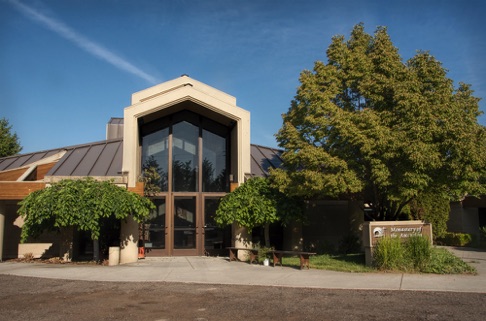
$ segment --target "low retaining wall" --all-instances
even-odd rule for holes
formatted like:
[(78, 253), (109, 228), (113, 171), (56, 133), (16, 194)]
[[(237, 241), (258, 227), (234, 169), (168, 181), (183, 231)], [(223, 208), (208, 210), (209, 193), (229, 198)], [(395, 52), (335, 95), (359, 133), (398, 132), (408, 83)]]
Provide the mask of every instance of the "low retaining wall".
[(20, 243), (22, 244), (18, 244), (18, 258), (23, 258), (27, 254), (32, 254), (34, 259), (35, 258), (40, 258), (45, 255), (48, 250), (50, 249), (53, 244), (54, 243)]

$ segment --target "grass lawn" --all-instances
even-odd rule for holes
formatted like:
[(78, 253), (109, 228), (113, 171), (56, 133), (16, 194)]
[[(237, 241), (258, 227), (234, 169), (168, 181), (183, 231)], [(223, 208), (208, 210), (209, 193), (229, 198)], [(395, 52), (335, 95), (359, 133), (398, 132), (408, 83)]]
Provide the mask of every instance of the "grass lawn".
[[(354, 254), (332, 255), (324, 254), (322, 255), (316, 255), (310, 257), (310, 267), (313, 269), (318, 269), (338, 271), (345, 272), (372, 272), (376, 270), (365, 265), (365, 258), (364, 254)], [(284, 257), (282, 260), (284, 266), (289, 266), (296, 267), (300, 268), (300, 261), (298, 257)]]
[[(369, 267), (365, 265), (365, 255), (361, 253), (359, 254), (353, 254), (331, 255), (326, 254), (310, 256), (310, 267), (313, 269), (319, 269), (346, 272), (377, 272), (378, 270), (373, 267)], [(424, 273), (447, 274), (476, 274), (475, 268), (469, 265), (445, 249), (433, 247), (429, 262), (423, 271), (413, 271), (407, 270), (405, 271), (397, 270), (393, 272), (403, 272), (412, 273), (417, 272)], [(300, 262), (298, 257), (283, 257), (283, 266), (300, 267)]]

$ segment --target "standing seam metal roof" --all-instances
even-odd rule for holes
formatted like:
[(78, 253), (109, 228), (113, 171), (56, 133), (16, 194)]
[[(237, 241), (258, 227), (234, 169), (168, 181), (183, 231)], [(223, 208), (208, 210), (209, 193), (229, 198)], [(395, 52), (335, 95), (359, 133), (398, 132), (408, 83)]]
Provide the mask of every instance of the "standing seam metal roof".
[(19, 168), (26, 166), (35, 162), (41, 159), (46, 158), (59, 152), (67, 148), (60, 148), (56, 149), (36, 152), (25, 154), (17, 155), (1, 158), (0, 159), (0, 171), (2, 171)]
[(84, 145), (73, 146), (50, 171), (45, 176), (121, 176), (121, 162), (123, 139), (116, 139), (118, 140), (102, 141)]
[(284, 163), (280, 155), (284, 152), (278, 149), (252, 144), (251, 147), (251, 170), (252, 176), (267, 177), (269, 173), (269, 169), (272, 168), (274, 169), (279, 167)]

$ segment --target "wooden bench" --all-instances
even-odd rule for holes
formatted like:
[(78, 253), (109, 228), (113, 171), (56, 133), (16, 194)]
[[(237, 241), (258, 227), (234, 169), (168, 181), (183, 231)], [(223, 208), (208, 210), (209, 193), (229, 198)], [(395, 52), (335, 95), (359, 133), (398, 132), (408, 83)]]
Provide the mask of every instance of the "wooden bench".
[[(282, 267), (282, 259), (284, 255), (293, 256), (299, 256), (300, 262), (300, 269), (303, 269), (303, 267), (307, 267), (307, 269), (310, 269), (309, 260), (310, 256), (317, 254), (313, 252), (294, 251), (272, 250), (266, 253), (272, 253), (273, 259), (273, 266), (280, 264)], [(258, 260), (258, 255), (259, 249), (255, 249), (232, 247), (226, 247), (229, 251), (229, 261), (238, 261), (238, 251), (248, 251), (250, 264)]]
[(230, 250), (229, 251), (229, 261), (237, 261), (238, 259), (238, 255), (237, 255), (239, 250), (242, 251), (248, 251), (249, 253), (250, 264), (251, 264), (258, 259), (258, 255), (259, 249), (240, 248), (236, 247), (227, 247), (226, 249)]
[(275, 268), (275, 265), (280, 263), (280, 266), (282, 266), (282, 259), (284, 255), (295, 256), (299, 256), (300, 260), (300, 269), (303, 269), (304, 265), (305, 267), (306, 265), (307, 269), (310, 269), (309, 260), (310, 255), (314, 255), (317, 253), (311, 252), (295, 251), (291, 251), (273, 250), (275, 251), (271, 251), (273, 255), (273, 265)]

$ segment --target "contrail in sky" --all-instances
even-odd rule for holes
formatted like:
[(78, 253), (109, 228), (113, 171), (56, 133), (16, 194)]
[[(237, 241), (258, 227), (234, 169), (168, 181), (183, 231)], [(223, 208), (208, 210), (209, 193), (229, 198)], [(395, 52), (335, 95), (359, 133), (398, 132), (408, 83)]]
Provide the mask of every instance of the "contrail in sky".
[(63, 23), (52, 18), (47, 17), (34, 9), (16, 0), (7, 0), (15, 7), (29, 18), (37, 22), (78, 46), (90, 54), (113, 65), (117, 68), (132, 74), (141, 78), (152, 84), (155, 84), (159, 82), (156, 78), (148, 74), (124, 59), (115, 54), (102, 46), (77, 33), (68, 26)]

